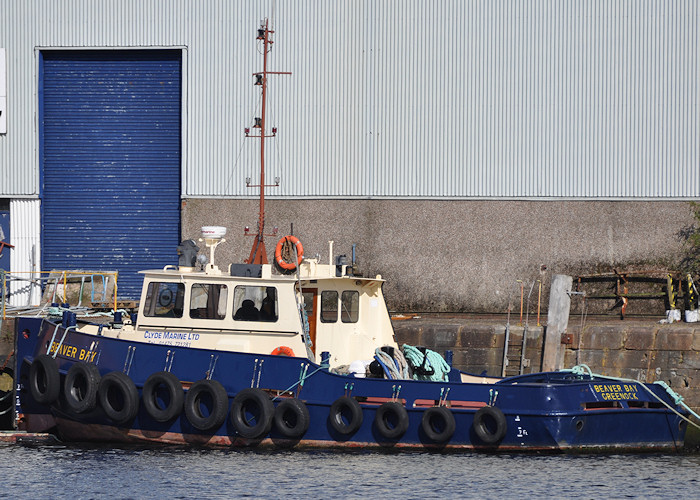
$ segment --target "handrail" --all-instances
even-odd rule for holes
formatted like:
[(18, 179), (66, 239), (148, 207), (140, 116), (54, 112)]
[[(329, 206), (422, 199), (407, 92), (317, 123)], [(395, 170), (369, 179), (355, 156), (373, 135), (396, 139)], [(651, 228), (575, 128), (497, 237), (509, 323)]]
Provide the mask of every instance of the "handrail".
[[(4, 293), (8, 277), (22, 280), (24, 279), (16, 275), (28, 274), (33, 276), (23, 281), (32, 282), (53, 279), (57, 285), (59, 279), (63, 281), (63, 293), (62, 300), (66, 303), (66, 291), (69, 278), (85, 276), (94, 276), (113, 277), (114, 281), (113, 304), (113, 310), (116, 311), (118, 302), (118, 271), (80, 271), (64, 270), (42, 271), (26, 271), (8, 272), (0, 269), (2, 276), (2, 318), (6, 320), (6, 302)], [(35, 274), (40, 276), (34, 279)], [(45, 278), (41, 275), (48, 275)]]

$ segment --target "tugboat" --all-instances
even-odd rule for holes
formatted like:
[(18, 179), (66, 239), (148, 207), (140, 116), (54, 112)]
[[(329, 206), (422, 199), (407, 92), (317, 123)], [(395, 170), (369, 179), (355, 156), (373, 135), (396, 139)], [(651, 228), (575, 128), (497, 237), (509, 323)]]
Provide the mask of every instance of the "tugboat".
[(110, 324), (78, 320), (72, 311), (64, 311), (61, 320), (26, 317), (17, 320), (18, 408), (29, 432), (55, 428), (62, 440), (116, 442), (150, 442), (229, 447), (327, 447), (507, 451), (679, 450), (683, 443), (688, 411), (661, 385), (599, 377), (583, 369), (523, 375), (504, 379), (470, 375), (454, 368), (434, 350), (397, 344), (382, 290), (382, 276), (363, 277), (341, 259), (324, 264), (313, 258), (306, 258), (300, 241), (289, 235), (277, 243), (274, 266), (267, 262), (264, 241), (264, 179), (265, 99), (268, 54), (273, 32), (265, 20), (258, 31), (265, 59), (263, 71), (255, 76), (263, 91), (263, 117), (255, 122), (261, 143), (260, 208), (257, 234), (248, 262), (219, 268), (215, 260), (215, 248), (225, 242), (226, 228), (203, 226), (202, 239), (211, 254), (204, 260), (192, 239), (180, 244), (178, 265), (145, 272), (138, 313), (128, 318), (116, 310)]

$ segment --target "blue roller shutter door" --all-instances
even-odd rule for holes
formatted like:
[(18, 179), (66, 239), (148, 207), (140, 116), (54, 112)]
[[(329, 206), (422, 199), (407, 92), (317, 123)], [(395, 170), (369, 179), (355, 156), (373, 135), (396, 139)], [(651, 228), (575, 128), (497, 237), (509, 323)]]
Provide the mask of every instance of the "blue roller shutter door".
[(40, 143), (42, 171), (42, 256), (44, 269), (118, 270), (119, 274), (119, 298), (139, 298), (142, 280), (137, 271), (174, 263), (180, 232), (181, 99), (181, 54), (179, 50), (134, 51), (42, 51), (40, 65)]

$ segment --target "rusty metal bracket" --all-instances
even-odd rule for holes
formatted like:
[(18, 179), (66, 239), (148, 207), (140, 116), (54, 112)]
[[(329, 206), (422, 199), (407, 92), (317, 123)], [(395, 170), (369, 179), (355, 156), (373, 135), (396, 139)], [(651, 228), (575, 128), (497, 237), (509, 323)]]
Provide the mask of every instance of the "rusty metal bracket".
[(561, 344), (563, 345), (572, 346), (577, 344), (577, 334), (571, 333), (563, 333), (561, 336)]

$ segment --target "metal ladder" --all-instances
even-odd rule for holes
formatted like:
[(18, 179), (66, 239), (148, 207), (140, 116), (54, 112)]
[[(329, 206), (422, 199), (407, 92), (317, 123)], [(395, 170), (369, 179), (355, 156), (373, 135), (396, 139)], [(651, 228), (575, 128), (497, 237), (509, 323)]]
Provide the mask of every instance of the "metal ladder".
[(528, 328), (527, 322), (522, 328), (522, 335), (520, 339), (514, 338), (511, 331), (510, 318), (510, 308), (509, 306), (507, 323), (505, 329), (501, 376), (504, 377), (524, 374), (523, 370), (529, 365), (529, 359), (525, 358)]

